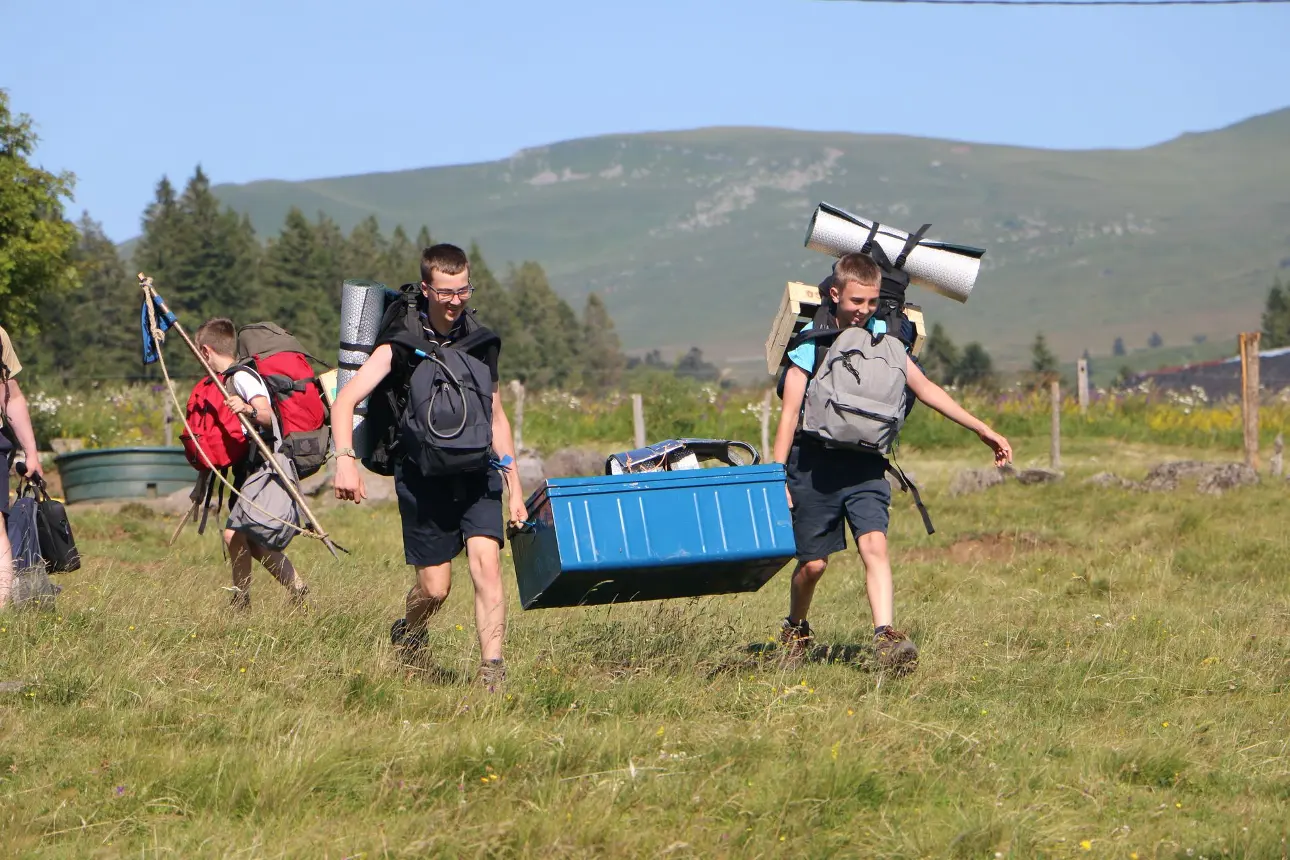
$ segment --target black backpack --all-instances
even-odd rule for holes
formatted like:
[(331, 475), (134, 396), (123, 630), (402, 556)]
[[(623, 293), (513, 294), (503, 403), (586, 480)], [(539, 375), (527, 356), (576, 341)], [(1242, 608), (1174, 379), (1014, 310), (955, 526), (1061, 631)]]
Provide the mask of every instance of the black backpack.
[(64, 505), (48, 495), (43, 478), (26, 478), (26, 465), (20, 465), (17, 470), (21, 481), (17, 494), (19, 499), (28, 498), (34, 502), (35, 514), (35, 528), (38, 538), (38, 549), (48, 573), (59, 573), (72, 572), (80, 569), (81, 561)]
[[(422, 373), (423, 383), (450, 391), (435, 398), (436, 416), (432, 421), (438, 432), (460, 428), (453, 445), (443, 449), (445, 458), (450, 453), (467, 451), (476, 444), (477, 427), (467, 435), (467, 429), (482, 413), (488, 416), (488, 448), (483, 457), (486, 469), (491, 450), (491, 419), (492, 387), (490, 374), (482, 361), (466, 355), (468, 351), (500, 342), (500, 337), (477, 320), (473, 309), (467, 308), (461, 316), (465, 334), (444, 348), (424, 337), (416, 284), (404, 284), (397, 299), (388, 303), (379, 329), (378, 342), (390, 342), (406, 348), (408, 357), (406, 366), (392, 366), (391, 371), (370, 396), (362, 430), (369, 443), (369, 453), (361, 459), (364, 467), (376, 474), (392, 476), (396, 461), (410, 455), (422, 466), (421, 455), (433, 460), (435, 447), (426, 448), (416, 431), (423, 429), (432, 440), (437, 438), (428, 431), (429, 402), (425, 403), (426, 414), (416, 419), (420, 427), (414, 428), (406, 419), (413, 379), (428, 359), (432, 366)], [(479, 368), (458, 362), (456, 353), (478, 364)], [(479, 405), (480, 392), (485, 387), (487, 407)], [(482, 385), (476, 381), (474, 371), (482, 368)], [(450, 368), (455, 384), (443, 370)], [(394, 361), (399, 362), (400, 350), (394, 353)], [(465, 421), (458, 411), (465, 408)], [(446, 462), (441, 462), (437, 468), (446, 468)], [(439, 470), (424, 474), (442, 474)]]

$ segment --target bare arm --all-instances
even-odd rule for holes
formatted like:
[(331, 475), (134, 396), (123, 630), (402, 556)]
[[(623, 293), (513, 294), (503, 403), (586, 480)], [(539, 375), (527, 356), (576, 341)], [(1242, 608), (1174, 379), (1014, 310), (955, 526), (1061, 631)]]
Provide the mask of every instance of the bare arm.
[(500, 389), (495, 389), (492, 396), (492, 424), (493, 448), (500, 459), (510, 455), (513, 461), (508, 469), (503, 472), (509, 498), (509, 514), (511, 523), (527, 521), (527, 512), (525, 508), (522, 488), (518, 475), (518, 458), (515, 449), (512, 429), (502, 403)]
[[(336, 451), (353, 447), (353, 420), (354, 410), (358, 402), (369, 396), (389, 373), (392, 366), (392, 349), (387, 343), (376, 348), (360, 369), (338, 393), (331, 411), (332, 434)], [(358, 470), (356, 458), (347, 454), (337, 456), (337, 464), (333, 490), (338, 499), (354, 501), (357, 505), (366, 495), (362, 477)]]
[(994, 450), (996, 465), (1003, 466), (1012, 460), (1012, 450), (1007, 440), (959, 404), (943, 389), (928, 378), (914, 362), (910, 361), (907, 367), (907, 379), (909, 387), (920, 401), (949, 419), (976, 433), (982, 441)]
[(801, 408), (807, 383), (806, 373), (799, 366), (791, 365), (785, 375), (782, 398), (782, 411), (776, 431), (773, 447), (772, 462), (786, 463), (797, 428)]
[(10, 378), (7, 382), (5, 409), (7, 420), (17, 437), (19, 445), (25, 453), (28, 474), (43, 474), (41, 468), (27, 401), (15, 379)]

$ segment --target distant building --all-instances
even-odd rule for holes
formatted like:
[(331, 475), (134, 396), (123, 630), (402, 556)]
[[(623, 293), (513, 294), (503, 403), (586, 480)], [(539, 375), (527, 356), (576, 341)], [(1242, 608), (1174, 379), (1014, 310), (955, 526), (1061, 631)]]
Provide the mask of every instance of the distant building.
[[(1130, 386), (1150, 381), (1156, 390), (1190, 391), (1194, 387), (1202, 388), (1209, 400), (1239, 399), (1241, 392), (1241, 368), (1239, 355), (1230, 358), (1160, 369), (1136, 374), (1128, 380)], [(1265, 391), (1278, 392), (1290, 388), (1290, 347), (1260, 351), (1259, 370), (1260, 387)]]

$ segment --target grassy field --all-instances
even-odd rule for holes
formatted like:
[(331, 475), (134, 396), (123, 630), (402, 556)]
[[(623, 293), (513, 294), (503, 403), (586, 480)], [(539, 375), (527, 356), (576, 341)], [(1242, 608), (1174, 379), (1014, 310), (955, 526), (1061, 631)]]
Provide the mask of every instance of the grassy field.
[[(1066, 482), (951, 499), (944, 492), (956, 468), (985, 465), (985, 449), (910, 455), (903, 464), (922, 480), (939, 533), (927, 537), (906, 496), (893, 501), (897, 618), (923, 649), (920, 671), (903, 680), (874, 674), (863, 656), (790, 669), (759, 653), (786, 610), (786, 570), (757, 594), (602, 608), (520, 612), (507, 557), (509, 687), (493, 697), (477, 689), (470, 585), (464, 569), (431, 637), (430, 669), (400, 666), (386, 638), (407, 584), (393, 507), (318, 507), (329, 530), (354, 553), (338, 563), (304, 539), (292, 546), (315, 591), (311, 612), (291, 612), (279, 586), (257, 569), (251, 614), (228, 614), (225, 567), (215, 535), (186, 532), (171, 552), (164, 545), (173, 523), (136, 504), (114, 513), (72, 509), (86, 568), (62, 577), (56, 613), (0, 613), (0, 682), (22, 681), (0, 693), (0, 829), (4, 854), (26, 857), (597, 857), (1286, 857), (1290, 824), (1290, 643), (1290, 552), (1279, 524), (1286, 485), (1271, 481), (1214, 499), (1187, 488), (1165, 495), (1088, 488), (1080, 479), (1108, 468), (1139, 478), (1152, 463), (1206, 453), (1076, 438), (1065, 447)], [(837, 558), (818, 591), (812, 622), (826, 643), (864, 644), (870, 632), (861, 571), (852, 556)], [(1047, 440), (1015, 439), (1021, 465), (1035, 463)]]

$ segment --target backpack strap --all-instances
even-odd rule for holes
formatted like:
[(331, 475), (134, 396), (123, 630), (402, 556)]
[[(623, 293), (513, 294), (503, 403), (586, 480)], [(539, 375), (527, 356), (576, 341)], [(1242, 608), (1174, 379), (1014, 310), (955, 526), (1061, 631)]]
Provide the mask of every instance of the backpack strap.
[(935, 531), (928, 511), (922, 500), (917, 486), (906, 476), (892, 457), (888, 462), (887, 472), (897, 479), (901, 487), (902, 491), (911, 493), (913, 499), (923, 521), (928, 534), (932, 535)]
[(903, 269), (909, 254), (919, 243), (926, 232), (931, 227), (931, 223), (925, 223), (914, 233), (909, 235), (902, 250), (893, 265), (897, 269)]

